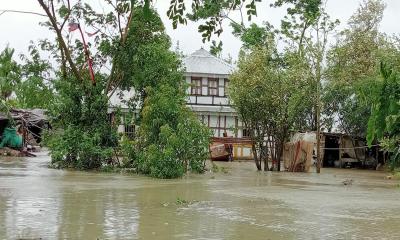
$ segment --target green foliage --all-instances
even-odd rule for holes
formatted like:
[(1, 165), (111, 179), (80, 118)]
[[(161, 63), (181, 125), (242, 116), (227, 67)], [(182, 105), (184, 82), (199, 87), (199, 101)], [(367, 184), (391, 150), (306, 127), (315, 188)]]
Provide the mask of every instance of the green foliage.
[(42, 108), (47, 109), (52, 104), (54, 96), (53, 83), (47, 80), (50, 78), (51, 66), (49, 62), (42, 59), (37, 48), (33, 45), (29, 47), (30, 53), (30, 58), (22, 55), (22, 59), (26, 62), (20, 67), (22, 68), (21, 81), (14, 90), (17, 98), (18, 106), (24, 108)]
[(219, 41), (218, 45), (217, 43), (214, 39), (212, 42), (212, 45), (210, 47), (210, 53), (215, 56), (217, 57), (221, 57), (222, 49), (223, 51), (222, 47), (223, 45), (222, 41)]
[(305, 95), (304, 89), (306, 89), (308, 76), (307, 65), (299, 56), (289, 50), (283, 55), (278, 54), (274, 45), (272, 41), (267, 48), (255, 49), (249, 54), (240, 59), (239, 64), (239, 69), (232, 75), (229, 94), (235, 108), (246, 126), (250, 131), (250, 135), (254, 142), (253, 152), (258, 170), (261, 170), (261, 161), (264, 154), (262, 150), (264, 145), (265, 137), (269, 137), (269, 146), (272, 159), (279, 161), (283, 149), (283, 145), (289, 136), (290, 131), (294, 125), (297, 115), (301, 113), (302, 109), (302, 100)]
[(128, 34), (126, 42), (117, 55), (115, 59), (116, 66), (123, 75), (120, 87), (123, 89), (130, 89), (134, 87), (135, 91), (139, 93), (138, 100), (143, 102), (146, 95), (146, 87), (153, 87), (167, 81), (177, 87), (179, 86), (181, 74), (177, 70), (182, 66), (177, 56), (171, 52), (166, 50), (170, 48), (171, 44), (169, 37), (165, 34), (165, 29), (161, 20), (157, 13), (153, 9), (150, 14), (144, 21), (144, 15), (143, 8), (137, 7), (135, 11)]
[(331, 125), (338, 125), (339, 130), (343, 131), (349, 134), (359, 136), (365, 136), (367, 132), (367, 124), (371, 111), (372, 98), (369, 97), (375, 94), (376, 90), (380, 83), (379, 64), (382, 58), (390, 61), (394, 59), (391, 55), (397, 52), (396, 47), (382, 34), (378, 32), (378, 27), (383, 16), (383, 12), (385, 5), (379, 0), (369, 0), (364, 2), (353, 16), (349, 20), (349, 27), (340, 33), (337, 41), (328, 54), (327, 62), (328, 67), (325, 75), (327, 80), (326, 87), (324, 91), (325, 113), (329, 118), (338, 118), (338, 124), (332, 121)]
[(183, 199), (179, 197), (176, 199), (176, 204), (179, 205), (189, 205), (190, 203), (190, 201)]
[[(99, 168), (109, 163), (112, 159), (113, 149), (117, 144), (117, 140), (116, 129), (109, 123), (107, 114), (108, 98), (102, 92), (104, 88), (104, 77), (96, 86), (92, 86), (88, 79), (83, 83), (73, 78), (63, 79), (56, 82), (57, 95), (48, 112), (52, 118), (52, 125), (55, 130), (50, 136), (48, 142), (52, 159), (52, 164), (59, 167), (70, 167), (84, 170), (89, 169)], [(100, 76), (96, 76), (98, 80), (101, 80)]]
[[(193, 21), (197, 21), (204, 20), (204, 23), (200, 24), (198, 29), (203, 38), (203, 42), (207, 40), (210, 41), (212, 35), (215, 34), (219, 36), (223, 31), (222, 25), (223, 19), (228, 19), (236, 25), (243, 25), (244, 20), (241, 12), (245, 12), (248, 20), (251, 21), (252, 17), (257, 15), (257, 2), (262, 2), (262, 0), (223, 0), (219, 1), (211, 0), (196, 0), (192, 2), (191, 12), (187, 14), (187, 7), (184, 0), (172, 0), (167, 14), (173, 23), (173, 27), (175, 28), (180, 24), (186, 24), (187, 20), (186, 17)], [(276, 0), (270, 5), (273, 7), (280, 7), (287, 4), (290, 6), (287, 10), (288, 14), (282, 22), (282, 26), (283, 32), (287, 35), (295, 36), (295, 32), (292, 30), (301, 28), (305, 30), (311, 26), (319, 16), (319, 9), (321, 5), (321, 0)], [(236, 23), (228, 14), (235, 11), (239, 11), (242, 18), (240, 23)], [(304, 37), (304, 34), (299, 34), (297, 39)], [(301, 24), (297, 22), (301, 20)]]
[(374, 102), (372, 106), (371, 115), (368, 122), (368, 134), (367, 136), (368, 144), (372, 144), (374, 140), (382, 141), (383, 148), (392, 153), (391, 164), (392, 169), (400, 166), (400, 72), (392, 67), (387, 66), (385, 63), (381, 63), (381, 73), (383, 77), (383, 82), (379, 88), (379, 93), (373, 96)]
[(184, 98), (182, 89), (177, 89), (167, 85), (162, 85), (156, 90), (150, 89), (148, 98), (144, 104), (143, 115), (139, 131), (140, 146), (139, 158), (135, 164), (138, 169), (138, 171), (159, 178), (174, 178), (182, 176), (187, 171), (202, 173), (204, 170), (205, 161), (208, 155), (208, 149), (210, 134), (209, 129), (202, 125), (184, 104)]
[(52, 165), (61, 168), (72, 168), (84, 170), (93, 169), (98, 169), (107, 164), (111, 161), (113, 153), (113, 148), (108, 146), (105, 143), (110, 140), (104, 140), (104, 133), (97, 129), (85, 130), (84, 132), (80, 126), (71, 125), (59, 133), (53, 133), (48, 143), (51, 150), (52, 161)]
[(321, 15), (321, 11), (322, 0), (277, 0), (270, 6), (275, 7), (281, 7), (284, 5), (290, 5), (287, 9), (287, 14), (281, 22), (281, 32), (288, 38), (298, 43), (301, 48), (304, 38), (306, 38), (305, 34), (306, 30), (312, 26), (318, 21)]
[(123, 156), (123, 167), (128, 167), (132, 166), (133, 162), (133, 161), (137, 160), (137, 154), (138, 156), (137, 149), (137, 141), (135, 140), (130, 140), (128, 137), (124, 136), (123, 136), (120, 142), (121, 152), (121, 153)]
[[(179, 57), (170, 50), (171, 44), (161, 20), (155, 10), (150, 8), (151, 0), (139, 1), (122, 0), (116, 2), (106, 1), (108, 10), (100, 15), (90, 4), (78, 1), (75, 5), (61, 1), (38, 1), (50, 19), (42, 24), (57, 32), (57, 45), (47, 40), (41, 42), (42, 48), (49, 51), (60, 66), (60, 71), (54, 72), (58, 80), (54, 82), (54, 90), (57, 94), (54, 98), (54, 103), (50, 107), (50, 113), (55, 131), (50, 137), (49, 142), (53, 163), (61, 167), (70, 167), (82, 169), (102, 168), (107, 169), (117, 143), (116, 130), (108, 120), (107, 110), (109, 94), (113, 94), (118, 90), (131, 90), (135, 92), (135, 96), (127, 102), (133, 112), (139, 111), (140, 118), (135, 123), (141, 129), (134, 140), (123, 139), (120, 144), (124, 159), (124, 167), (135, 168), (138, 172), (164, 178), (180, 177), (187, 171), (202, 172), (204, 168), (203, 163), (207, 156), (209, 133), (185, 106), (185, 92), (186, 86), (181, 72), (182, 68)], [(90, 55), (93, 60), (94, 70), (106, 74), (95, 74), (96, 86), (90, 83), (86, 64), (87, 58), (84, 53), (83, 44), (79, 39), (74, 42), (65, 41), (70, 36), (63, 36), (65, 24), (72, 19), (97, 30), (94, 40), (89, 43)], [(174, 16), (175, 21), (184, 21), (176, 15), (184, 12), (178, 11)], [(36, 61), (33, 65), (39, 68), (42, 62)], [(112, 65), (111, 70), (107, 69), (110, 63)], [(123, 23), (127, 24), (124, 29)]]
[[(249, 22), (253, 16), (257, 15), (256, 6), (256, 2), (261, 2), (261, 0), (223, 0), (219, 1), (209, 0), (197, 0), (192, 2), (192, 13), (187, 15), (189, 19), (193, 21), (206, 20), (205, 23), (200, 25), (198, 29), (201, 34), (202, 32), (203, 42), (207, 40), (209, 41), (212, 35), (215, 34), (219, 36), (223, 31), (222, 25), (222, 21), (227, 17), (226, 11), (241, 10), (244, 5)], [(180, 19), (184, 14), (186, 8), (183, 0), (172, 0), (171, 3), (170, 9), (167, 13), (169, 17), (173, 19), (174, 27), (176, 28), (178, 21), (174, 19)], [(179, 22), (186, 22), (185, 18)], [(179, 5), (177, 4), (179, 1)]]
[(274, 38), (273, 27), (273, 26), (268, 23), (263, 24), (266, 26), (261, 27), (254, 23), (253, 23), (248, 27), (246, 28), (242, 25), (235, 23), (230, 24), (233, 28), (233, 35), (237, 37), (239, 37), (243, 44), (243, 48), (246, 50), (250, 50), (253, 48), (262, 47), (266, 45), (270, 40)]
[[(22, 54), (20, 59), (24, 60), (24, 64), (17, 64), (14, 59), (14, 49), (6, 47), (0, 55), (0, 93), (2, 101), (6, 102), (10, 106), (24, 108), (47, 108), (52, 101), (53, 97), (52, 83), (45, 81), (46, 77), (49, 77), (51, 67), (49, 63), (41, 58), (37, 48), (32, 45), (29, 47), (30, 59)], [(16, 97), (11, 97), (13, 93)]]
[(3, 101), (8, 100), (14, 90), (19, 82), (20, 82), (20, 66), (13, 60), (14, 50), (15, 49), (12, 49), (7, 46), (0, 54), (0, 96)]
[(198, 121), (186, 106), (185, 93), (186, 85), (183, 77), (181, 63), (177, 55), (170, 50), (171, 45), (169, 37), (165, 34), (165, 30), (159, 15), (152, 9), (146, 19), (142, 8), (137, 8), (129, 30), (126, 43), (116, 58), (118, 68), (123, 74), (122, 86), (126, 89), (133, 88), (138, 95), (132, 99), (133, 105), (132, 111), (139, 109), (140, 120), (136, 123), (140, 125), (136, 144), (124, 150), (132, 157), (127, 162), (140, 173), (147, 174), (159, 178), (174, 178), (182, 176), (186, 171), (199, 172), (204, 171), (204, 162), (207, 157), (209, 140), (210, 135), (209, 130)]

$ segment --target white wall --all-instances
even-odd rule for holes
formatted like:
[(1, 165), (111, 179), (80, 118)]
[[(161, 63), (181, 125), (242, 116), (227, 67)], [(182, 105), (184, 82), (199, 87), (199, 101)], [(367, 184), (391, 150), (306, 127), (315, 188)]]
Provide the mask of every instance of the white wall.
[[(224, 132), (227, 132), (228, 136), (233, 136), (242, 137), (242, 124), (240, 120), (238, 120), (238, 126), (236, 126), (236, 113), (223, 112), (217, 106), (223, 105), (225, 108), (229, 108), (229, 99), (225, 95), (225, 79), (228, 79), (229, 76), (214, 75), (200, 74), (193, 74), (193, 77), (200, 77), (202, 80), (202, 96), (189, 96), (188, 99), (188, 103), (193, 104), (198, 104), (195, 106), (200, 106), (209, 107), (209, 112), (197, 112), (195, 111), (198, 116), (198, 119), (213, 130), (214, 136), (218, 137), (222, 137)], [(208, 96), (208, 78), (218, 78), (218, 96)], [(192, 75), (188, 74), (186, 76), (186, 82), (190, 85)], [(190, 86), (186, 92), (190, 95)], [(214, 107), (208, 105), (216, 105)]]
[(225, 82), (224, 78), (219, 78), (219, 96), (224, 96), (225, 91), (224, 86), (224, 82)]

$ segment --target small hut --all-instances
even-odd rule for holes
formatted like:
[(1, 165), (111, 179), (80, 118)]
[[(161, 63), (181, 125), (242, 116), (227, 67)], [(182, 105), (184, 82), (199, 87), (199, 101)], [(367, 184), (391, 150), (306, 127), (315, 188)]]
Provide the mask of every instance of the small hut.
[[(9, 146), (13, 148), (22, 148), (28, 145), (36, 145), (41, 143), (42, 139), (42, 134), (44, 129), (49, 129), (50, 125), (48, 120), (45, 114), (45, 110), (41, 109), (11, 109), (9, 113), (0, 112), (0, 143), (2, 143), (0, 146), (5, 147)], [(11, 141), (9, 136), (13, 135), (14, 137), (15, 133), (22, 137), (22, 141), (21, 146), (17, 147), (16, 141)], [(7, 137), (9, 139), (4, 139)]]
[[(382, 162), (381, 155), (378, 147), (367, 148), (366, 140), (367, 139), (342, 133), (321, 132), (320, 138), (321, 142), (320, 153), (323, 167), (369, 167), (373, 168)], [(293, 134), (290, 141), (286, 146), (292, 145), (294, 149), (298, 141), (303, 143), (308, 142), (313, 144), (313, 158), (312, 160), (315, 164), (317, 148), (317, 138), (315, 132), (298, 133)], [(289, 151), (292, 148), (286, 147), (287, 154), (285, 159), (288, 163), (289, 167), (296, 159), (296, 154), (290, 154), (295, 150)]]

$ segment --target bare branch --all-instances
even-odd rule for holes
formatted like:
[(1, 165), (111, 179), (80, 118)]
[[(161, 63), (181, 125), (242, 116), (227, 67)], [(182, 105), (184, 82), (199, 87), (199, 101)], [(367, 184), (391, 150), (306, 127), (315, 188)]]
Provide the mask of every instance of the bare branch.
[[(112, 82), (115, 80), (118, 83), (120, 81), (121, 77), (120, 75), (115, 73), (116, 70), (115, 65), (113, 63), (109, 79), (108, 80), (106, 86), (106, 92), (107, 94), (110, 90), (112, 86)], [(129, 29), (133, 16), (133, 6), (129, 15), (129, 17), (120, 42), (122, 47), (125, 44), (127, 37)], [(111, 96), (113, 93), (110, 95)], [(115, 78), (117, 79), (114, 79)]]
[(63, 48), (65, 56), (75, 76), (78, 80), (82, 81), (82, 79), (76, 66), (72, 59), (71, 54), (64, 40), (62, 35), (61, 30), (58, 26), (56, 21), (54, 17), (51, 13), (49, 7), (45, 4), (43, 0), (38, 0), (39, 3), (45, 11), (53, 27), (56, 32), (57, 36), (60, 46), (60, 48)]

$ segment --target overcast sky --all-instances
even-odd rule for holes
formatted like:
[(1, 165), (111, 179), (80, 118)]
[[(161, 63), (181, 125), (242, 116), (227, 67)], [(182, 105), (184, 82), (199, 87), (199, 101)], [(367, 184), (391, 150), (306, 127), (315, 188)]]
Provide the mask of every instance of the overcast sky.
[[(54, 33), (43, 27), (39, 26), (39, 22), (45, 19), (39, 16), (33, 15), (13, 13), (5, 13), (0, 16), (0, 49), (3, 49), (7, 44), (16, 49), (17, 53), (22, 53), (26, 52), (29, 41), (46, 38), (54, 38)], [(198, 24), (189, 22), (186, 26), (181, 25), (173, 31), (171, 23), (165, 15), (169, 4), (169, 0), (158, 0), (155, 6), (158, 10), (167, 28), (167, 32), (171, 38), (174, 44), (179, 41), (181, 49), (186, 55), (202, 47), (209, 49), (209, 43), (203, 44), (201, 36), (197, 31)], [(361, 0), (329, 0), (327, 4), (327, 13), (334, 19), (339, 19), (341, 23), (339, 30), (346, 26), (346, 22), (359, 6)], [(381, 27), (381, 31), (391, 34), (398, 34), (400, 29), (399, 24), (400, 4), (400, 0), (384, 0), (387, 5)], [(285, 8), (279, 9), (270, 8), (269, 5), (272, 0), (265, 0), (258, 4), (258, 17), (254, 19), (258, 24), (266, 20), (278, 27), (283, 15), (285, 14)], [(0, 10), (6, 9), (26, 11), (43, 12), (36, 0), (15, 0), (11, 1), (5, 0), (1, 0)], [(241, 43), (232, 35), (229, 27), (225, 26), (224, 31), (220, 38), (223, 42), (223, 54), (225, 58), (229, 54), (236, 60)], [(99, 3), (103, 0), (90, 0)]]

